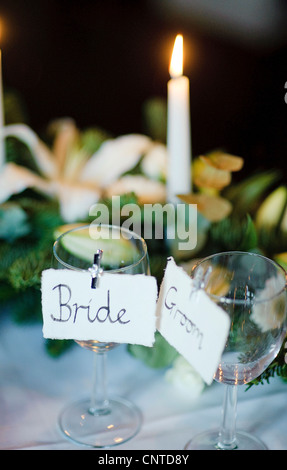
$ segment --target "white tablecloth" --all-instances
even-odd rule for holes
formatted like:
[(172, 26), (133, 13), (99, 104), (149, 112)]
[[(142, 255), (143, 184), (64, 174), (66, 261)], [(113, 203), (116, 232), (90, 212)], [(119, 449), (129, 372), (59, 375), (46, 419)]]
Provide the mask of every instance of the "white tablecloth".
[[(86, 449), (76, 445), (65, 439), (59, 430), (57, 423), (60, 412), (70, 402), (89, 395), (91, 385), (93, 368), (93, 353), (76, 346), (66, 354), (57, 359), (50, 358), (45, 351), (41, 325), (17, 326), (8, 319), (0, 316), (0, 450), (81, 450)], [(199, 432), (218, 427), (221, 417), (221, 408), (223, 396), (223, 386), (215, 383), (205, 389), (201, 396), (194, 402), (165, 380), (165, 371), (157, 371), (148, 368), (127, 353), (125, 345), (108, 352), (108, 388), (112, 393), (130, 399), (141, 409), (143, 416), (143, 425), (138, 435), (128, 442), (117, 447), (118, 450), (182, 450), (191, 437)], [(253, 433), (263, 440), (270, 450), (287, 450), (287, 385), (279, 379), (272, 379), (270, 385), (258, 386), (246, 392), (244, 387), (239, 387), (239, 396), (237, 424), (239, 428)]]

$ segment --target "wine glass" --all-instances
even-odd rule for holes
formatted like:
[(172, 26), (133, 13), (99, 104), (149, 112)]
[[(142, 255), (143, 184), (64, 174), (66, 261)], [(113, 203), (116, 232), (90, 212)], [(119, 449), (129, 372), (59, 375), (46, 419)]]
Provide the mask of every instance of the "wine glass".
[[(91, 398), (70, 405), (61, 414), (59, 424), (65, 436), (76, 443), (95, 448), (104, 448), (119, 445), (130, 439), (139, 431), (141, 424), (141, 414), (135, 405), (123, 398), (108, 398), (106, 388), (106, 353), (118, 345), (113, 342), (102, 342), (94, 341), (75, 341), (82, 347), (95, 352), (95, 364), (93, 386)], [(150, 274), (149, 262), (147, 248), (145, 241), (135, 233), (124, 228), (110, 225), (81, 225), (60, 235), (53, 246), (54, 262), (54, 267), (58, 269), (69, 269), (79, 271), (88, 271), (94, 263), (94, 254), (102, 249), (101, 267), (105, 272), (119, 274)]]
[(215, 449), (230, 450), (261, 450), (266, 449), (265, 445), (255, 437), (245, 432), (236, 431), (237, 386), (245, 384), (255, 379), (267, 368), (277, 355), (283, 343), (286, 333), (286, 274), (282, 267), (269, 259), (258, 254), (233, 251), (216, 254), (200, 261), (193, 267), (192, 276), (197, 281), (203, 280), (202, 287), (211, 299), (229, 315), (231, 322), (230, 330), (222, 357), (214, 378), (218, 382), (225, 384), (225, 395), (223, 408), (221, 429), (200, 434), (189, 441), (185, 448), (189, 450), (211, 450)]

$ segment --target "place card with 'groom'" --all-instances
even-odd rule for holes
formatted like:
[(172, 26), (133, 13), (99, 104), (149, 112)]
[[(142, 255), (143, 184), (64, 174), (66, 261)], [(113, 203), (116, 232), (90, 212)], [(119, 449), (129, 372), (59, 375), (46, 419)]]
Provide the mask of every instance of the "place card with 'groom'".
[(173, 259), (169, 257), (163, 281), (161, 287), (157, 307), (157, 329), (162, 335), (195, 369), (201, 376), (206, 383), (210, 384), (217, 369), (225, 346), (230, 327), (230, 319), (227, 313), (212, 301), (203, 289), (198, 289), (190, 276), (182, 268), (177, 266)]

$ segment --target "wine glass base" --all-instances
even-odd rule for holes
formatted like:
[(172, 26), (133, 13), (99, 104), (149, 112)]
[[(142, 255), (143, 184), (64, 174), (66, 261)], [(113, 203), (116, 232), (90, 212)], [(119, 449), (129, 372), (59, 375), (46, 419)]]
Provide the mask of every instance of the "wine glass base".
[(65, 437), (77, 444), (94, 448), (107, 448), (116, 446), (124, 443), (136, 435), (141, 427), (142, 419), (141, 413), (135, 405), (125, 399), (119, 398), (109, 400), (109, 406), (107, 412), (103, 413), (92, 413), (89, 411), (90, 405), (90, 400), (85, 400), (72, 404), (63, 411), (60, 417), (59, 423), (61, 431), (64, 433)]
[(237, 431), (236, 434), (236, 442), (233, 444), (235, 445), (223, 447), (218, 444), (219, 438), (219, 431), (211, 431), (202, 433), (196, 436), (189, 441), (185, 447), (185, 450), (267, 450), (266, 445), (260, 440), (254, 436), (249, 434), (245, 432)]

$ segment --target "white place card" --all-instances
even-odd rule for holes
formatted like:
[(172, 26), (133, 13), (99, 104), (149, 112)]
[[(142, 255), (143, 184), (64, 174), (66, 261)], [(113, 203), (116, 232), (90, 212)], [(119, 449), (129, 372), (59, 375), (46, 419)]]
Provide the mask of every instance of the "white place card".
[(157, 329), (162, 335), (198, 372), (207, 384), (211, 384), (214, 375), (218, 367), (226, 342), (230, 327), (230, 320), (228, 314), (213, 302), (203, 290), (196, 290), (192, 279), (182, 268), (178, 267), (172, 258), (169, 258), (167, 264), (163, 281), (161, 287), (157, 307)]
[(156, 278), (140, 274), (136, 275), (126, 275), (105, 273), (100, 276), (98, 288), (91, 289), (91, 275), (88, 271), (84, 272), (68, 270), (56, 270), (50, 269), (42, 272), (42, 302), (43, 324), (43, 337), (53, 339), (70, 339), (82, 341), (95, 340), (102, 342), (109, 342), (138, 344), (151, 347), (154, 342), (156, 327), (156, 304), (158, 292)]

